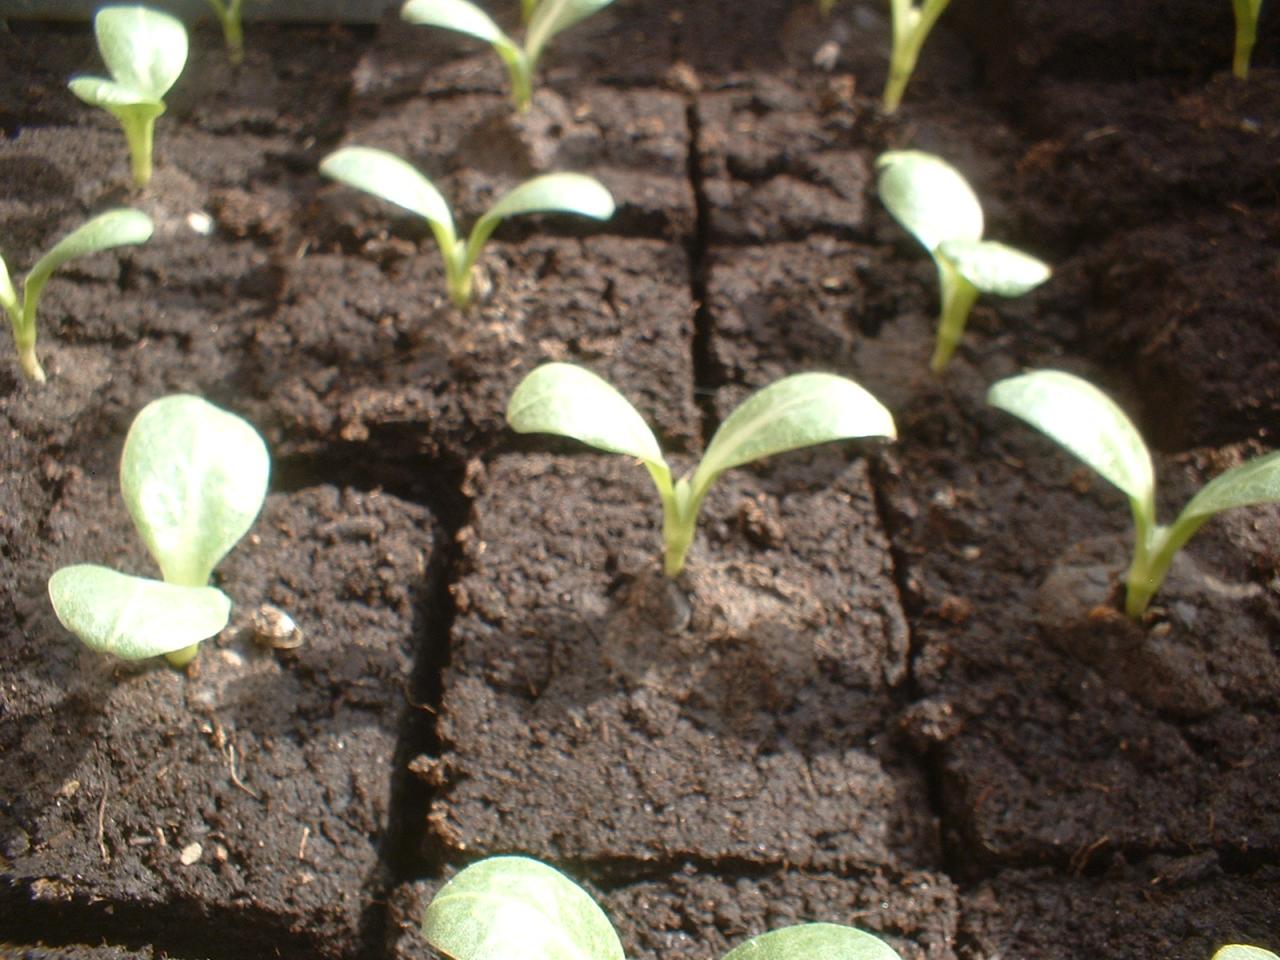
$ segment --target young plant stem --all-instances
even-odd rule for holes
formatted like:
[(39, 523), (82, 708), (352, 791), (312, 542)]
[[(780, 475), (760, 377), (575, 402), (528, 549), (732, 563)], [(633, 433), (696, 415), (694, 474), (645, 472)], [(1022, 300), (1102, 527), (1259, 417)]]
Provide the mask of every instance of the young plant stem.
[(539, 0), (521, 0), (521, 20), (523, 24), (527, 26), (537, 6)]
[(15, 329), (15, 342), (20, 366), (27, 378), (36, 383), (45, 383), (47, 378), (35, 352), (35, 334), (33, 326), (29, 335), (19, 335)]
[(1152, 526), (1144, 530), (1140, 523), (1137, 530), (1134, 557), (1126, 578), (1125, 612), (1131, 619), (1141, 619), (1155, 593), (1161, 586), (1177, 553), (1199, 529), (1209, 517), (1205, 516), (1189, 521), (1179, 521), (1170, 526)]
[(1239, 79), (1246, 80), (1248, 75), (1252, 52), (1256, 42), (1257, 9), (1260, 4), (1256, 5), (1250, 0), (1232, 0), (1235, 19), (1235, 38), (1233, 62), (1233, 75)]
[(936, 254), (942, 302), (934, 351), (930, 363), (932, 373), (941, 374), (957, 348), (964, 331), (968, 316), (979, 294), (977, 287), (961, 275), (941, 254)]
[(154, 121), (163, 111), (163, 107), (155, 112), (125, 111), (115, 113), (124, 131), (130, 154), (132, 179), (135, 186), (141, 188), (147, 185), (152, 175), (152, 159), (154, 135)]
[(183, 670), (194, 660), (198, 653), (199, 648), (199, 644), (192, 644), (192, 645), (164, 655), (166, 659), (172, 667), (179, 670)]
[(898, 109), (907, 84), (913, 73), (924, 42), (936, 21), (951, 0), (925, 0), (918, 8), (915, 0), (891, 0), (892, 24), (893, 33), (890, 66), (883, 98), (883, 111), (891, 115)]

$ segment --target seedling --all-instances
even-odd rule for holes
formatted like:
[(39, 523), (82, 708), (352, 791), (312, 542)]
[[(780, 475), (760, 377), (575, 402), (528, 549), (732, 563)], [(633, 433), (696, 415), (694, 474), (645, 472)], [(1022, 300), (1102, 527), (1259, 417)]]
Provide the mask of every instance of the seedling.
[(663, 506), (664, 573), (676, 578), (683, 569), (703, 499), (716, 479), (729, 469), (778, 453), (835, 440), (872, 436), (896, 437), (892, 416), (869, 392), (848, 379), (825, 373), (805, 373), (788, 376), (755, 393), (734, 410), (719, 427), (694, 473), (674, 481), (651, 430), (631, 404), (613, 387), (593, 373), (571, 364), (551, 363), (535, 368), (517, 387), (507, 407), (507, 423), (519, 433), (544, 432), (571, 437), (597, 449), (638, 458), (648, 470), (658, 490)]
[(414, 24), (440, 27), (462, 33), (490, 43), (506, 67), (510, 78), (514, 105), (521, 110), (529, 109), (532, 99), (532, 77), (538, 62), (548, 42), (559, 33), (609, 4), (611, 0), (522, 0), (522, 12), (527, 19), (524, 46), (517, 44), (482, 10), (468, 0), (407, 0), (401, 11), (402, 19)]
[(921, 49), (929, 33), (951, 0), (925, 0), (917, 6), (916, 0), (890, 0), (892, 23), (892, 47), (888, 78), (883, 97), (883, 111), (891, 115), (898, 109), (906, 87), (915, 69)]
[(970, 310), (980, 292), (1009, 297), (1021, 296), (1047, 280), (1051, 272), (1044, 262), (1003, 244), (981, 239), (984, 228), (983, 209), (969, 184), (955, 168), (935, 155), (917, 151), (890, 151), (877, 158), (879, 194), (890, 214), (926, 248), (935, 262), (942, 294), (936, 346), (929, 367), (939, 374), (949, 361), (960, 341)]
[(447, 292), (457, 307), (465, 308), (471, 300), (473, 268), (485, 243), (503, 219), (515, 215), (542, 212), (572, 213), (606, 221), (614, 212), (614, 201), (606, 188), (593, 178), (573, 173), (553, 173), (530, 179), (504, 195), (475, 223), (465, 244), (457, 237), (449, 208), (436, 187), (410, 164), (389, 152), (367, 147), (352, 146), (339, 149), (320, 162), (321, 173), (403, 208), (426, 219), (445, 259)]
[(138, 414), (128, 432), (121, 460), (120, 483), (127, 508), (144, 543), (161, 570), (164, 582), (120, 573), (97, 565), (77, 565), (61, 568), (49, 579), (49, 594), (59, 621), (92, 649), (132, 660), (163, 655), (176, 667), (183, 667), (195, 657), (199, 642), (219, 632), (229, 622), (230, 600), (222, 591), (207, 584), (215, 566), (246, 533), (260, 511), (266, 492), (270, 466), (265, 442), (248, 422), (193, 395), (173, 395), (151, 402)]
[(139, 244), (149, 239), (153, 231), (153, 223), (147, 215), (136, 210), (122, 209), (104, 213), (87, 222), (60, 241), (36, 263), (24, 280), (22, 298), (17, 296), (4, 261), (0, 257), (0, 301), (9, 316), (20, 365), (27, 378), (41, 384), (47, 377), (35, 353), (37, 307), (45, 285), (54, 271), (71, 259), (127, 244)]
[(1252, 54), (1256, 41), (1257, 23), (1260, 11), (1262, 0), (1232, 0), (1236, 27), (1233, 62), (1233, 74), (1241, 80), (1247, 79)]
[(1065, 372), (1043, 369), (995, 383), (988, 392), (988, 402), (1025, 420), (1065, 448), (1122, 491), (1129, 499), (1135, 526), (1134, 556), (1126, 577), (1125, 612), (1134, 619), (1140, 619), (1166, 575), (1176, 553), (1212, 515), (1231, 508), (1280, 501), (1280, 451), (1257, 457), (1214, 478), (1186, 504), (1172, 526), (1156, 524), (1154, 469), (1147, 449), (1133, 423), (1111, 399), (1085, 380)]
[(100, 53), (111, 75), (111, 79), (88, 76), (74, 77), (69, 84), (71, 91), (84, 102), (103, 108), (116, 117), (124, 130), (130, 154), (133, 180), (137, 187), (145, 186), (151, 178), (155, 119), (166, 111), (164, 97), (183, 71), (188, 51), (188, 38), (183, 24), (173, 16), (141, 6), (114, 6), (102, 8), (95, 17), (94, 27)]
[(1222, 946), (1214, 955), (1213, 960), (1280, 960), (1280, 956), (1269, 950), (1253, 946), (1236, 944)]
[[(421, 929), (427, 941), (439, 953), (454, 960), (626, 960), (614, 927), (600, 908), (581, 887), (560, 872), (536, 860), (512, 855), (483, 859), (463, 869), (436, 894), (425, 911)], [(828, 923), (808, 923), (780, 929), (752, 938), (727, 953), (723, 960), (900, 960), (897, 953), (877, 937), (854, 928)]]
[(244, 61), (244, 47), (242, 17), (243, 0), (206, 0), (221, 25), (229, 60), (232, 65), (238, 66)]

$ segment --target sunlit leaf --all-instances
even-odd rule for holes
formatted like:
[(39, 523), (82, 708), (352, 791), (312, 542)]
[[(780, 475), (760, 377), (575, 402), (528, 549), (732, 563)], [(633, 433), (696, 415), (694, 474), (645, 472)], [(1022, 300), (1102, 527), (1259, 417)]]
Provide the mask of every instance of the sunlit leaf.
[(871, 436), (896, 437), (896, 431), (890, 412), (865, 389), (848, 379), (825, 373), (802, 373), (783, 378), (752, 395), (733, 411), (716, 432), (690, 484), (695, 497), (726, 470), (773, 454), (835, 440)]
[(134, 90), (141, 99), (160, 101), (174, 84), (184, 68), (188, 52), (188, 38), (184, 25), (173, 16), (144, 6), (108, 6), (99, 11), (95, 18), (95, 32), (100, 52), (113, 79), (121, 86)]
[(727, 953), (722, 960), (901, 960), (898, 953), (877, 937), (850, 927), (828, 923), (808, 923), (782, 928), (752, 938)]
[(980, 291), (1007, 297), (1015, 297), (1026, 293), (1046, 281), (1051, 273), (1049, 266), (1038, 259), (1006, 245), (994, 241), (947, 240), (938, 245), (938, 253), (950, 260), (959, 273)]
[(91, 649), (129, 659), (141, 659), (175, 652), (213, 636), (226, 626), (230, 613), (230, 600), (221, 590), (206, 586), (181, 586), (123, 574), (97, 565), (77, 565), (60, 569), (49, 578), (48, 591), (58, 620)]
[(154, 225), (150, 217), (138, 210), (120, 209), (106, 212), (95, 217), (65, 237), (38, 261), (27, 276), (27, 288), (42, 286), (50, 274), (71, 259), (123, 245), (144, 243), (152, 236)]
[(1227, 509), (1280, 501), (1280, 450), (1250, 460), (1220, 475), (1208, 483), (1187, 503), (1178, 519), (1179, 524), (1189, 520), (1207, 517)]
[(468, 35), (495, 45), (515, 46), (511, 40), (482, 9), (467, 0), (410, 0), (401, 8), (401, 18), (413, 24), (440, 27)]
[(270, 467), (268, 451), (260, 435), (248, 422), (193, 395), (173, 395), (151, 402), (137, 415), (127, 436), (121, 462), (120, 480), (125, 502), (141, 536), (169, 583), (191, 586), (205, 586), (214, 567), (248, 530), (261, 508), (266, 492)]
[(616, 389), (592, 372), (572, 364), (550, 363), (538, 367), (526, 376), (513, 393), (507, 409), (507, 420), (512, 429), (520, 433), (543, 432), (571, 437), (597, 449), (635, 457), (665, 469), (666, 465), (656, 439), (647, 424), (635, 409)]
[(421, 216), (445, 229), (451, 239), (454, 235), (453, 220), (447, 204), (435, 186), (410, 164), (397, 156), (384, 150), (360, 146), (348, 146), (329, 154), (320, 164), (320, 171), (327, 176), (380, 198)]
[(1039, 370), (997, 382), (988, 391), (988, 402), (1026, 421), (1063, 446), (1127, 495), (1135, 504), (1154, 505), (1154, 476), (1151, 460), (1141, 436), (1129, 418), (1106, 394), (1081, 378), (1062, 371)]
[(945, 240), (979, 240), (983, 235), (984, 221), (981, 205), (967, 181), (953, 166), (935, 155), (919, 151), (887, 151), (876, 160), (879, 172), (878, 189), (882, 201), (893, 217), (931, 253)]
[(522, 857), (492, 857), (465, 868), (439, 891), (427, 908), (422, 925), (423, 935), (434, 949), (454, 960), (624, 960), (623, 949), (608, 919), (582, 888), (548, 865)]

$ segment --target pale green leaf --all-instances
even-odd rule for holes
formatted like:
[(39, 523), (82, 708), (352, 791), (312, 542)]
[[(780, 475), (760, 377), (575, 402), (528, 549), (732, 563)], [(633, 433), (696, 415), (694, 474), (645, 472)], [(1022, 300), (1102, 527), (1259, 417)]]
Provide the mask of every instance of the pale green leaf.
[(892, 415), (874, 396), (852, 380), (826, 373), (802, 373), (783, 378), (752, 395), (730, 414), (715, 433), (690, 483), (694, 497), (698, 500), (714, 480), (726, 470), (774, 454), (835, 440), (872, 436), (897, 437)]
[(430, 946), (454, 960), (624, 960), (624, 952), (609, 920), (583, 889), (553, 868), (534, 860), (520, 857), (495, 857), (477, 862), (459, 873), (438, 892), (427, 908), (421, 929)]
[(86, 103), (109, 110), (113, 109), (137, 107), (144, 104), (155, 105), (156, 101), (141, 95), (133, 88), (101, 77), (75, 77), (67, 84), (72, 93)]
[(1203, 487), (1185, 506), (1177, 521), (1178, 526), (1189, 520), (1205, 518), (1226, 509), (1280, 501), (1280, 451), (1257, 457), (1221, 474)]
[(173, 395), (151, 402), (136, 417), (127, 436), (121, 462), (121, 486), (125, 501), (141, 536), (169, 583), (191, 586), (205, 586), (214, 567), (248, 530), (261, 508), (267, 488), (270, 465), (265, 442), (248, 422), (193, 395)]
[(606, 221), (615, 210), (614, 200), (608, 190), (594, 178), (576, 173), (554, 173), (536, 177), (516, 187), (499, 199), (474, 226), (467, 245), (467, 265), (474, 263), (483, 245), (503, 219), (515, 215), (543, 212), (571, 213)]
[(1222, 946), (1214, 955), (1213, 960), (1280, 960), (1280, 956), (1269, 950), (1255, 946), (1236, 944)]
[(614, 0), (542, 0), (529, 23), (525, 47), (530, 64), (536, 64), (546, 44), (557, 34), (610, 4)]
[(944, 240), (979, 240), (983, 234), (984, 220), (981, 205), (969, 184), (957, 170), (938, 156), (919, 151), (905, 150), (884, 152), (875, 162), (879, 170), (878, 189), (882, 201), (893, 217), (932, 253)]
[(140, 659), (175, 652), (213, 636), (225, 627), (230, 616), (231, 601), (222, 591), (209, 586), (182, 586), (126, 575), (97, 565), (78, 565), (61, 568), (50, 577), (47, 590), (59, 621), (91, 649), (129, 659)]
[(564, 363), (550, 363), (538, 367), (526, 376), (513, 393), (507, 409), (507, 420), (512, 429), (520, 433), (543, 432), (568, 436), (598, 449), (634, 457), (665, 470), (666, 465), (656, 439), (639, 413), (615, 388), (593, 373), (581, 367)]
[(997, 382), (988, 391), (987, 402), (1026, 421), (1060, 444), (1127, 495), (1134, 504), (1142, 506), (1143, 515), (1150, 519), (1154, 511), (1154, 474), (1147, 448), (1133, 423), (1111, 399), (1087, 381), (1068, 373), (1054, 370), (1039, 370)]
[(516, 187), (506, 194), (490, 208), (485, 217), (504, 218), (515, 215), (539, 212), (560, 212), (577, 214), (604, 221), (613, 215), (615, 207), (614, 201), (608, 190), (595, 178), (575, 173), (553, 173), (533, 178)]
[(348, 146), (329, 154), (320, 164), (320, 171), (327, 176), (392, 203), (423, 217), (447, 235), (451, 246), (455, 236), (452, 217), (447, 204), (435, 186), (410, 164), (392, 153), (378, 149), (359, 146)]
[(809, 923), (782, 928), (754, 937), (727, 953), (722, 960), (900, 960), (899, 955), (879, 938), (851, 927), (828, 923)]
[(1009, 246), (994, 241), (946, 240), (939, 245), (938, 252), (952, 263), (957, 271), (980, 291), (1007, 297), (1020, 296), (1046, 281), (1051, 274), (1050, 268), (1040, 260)]
[(445, 28), (485, 41), (496, 46), (515, 47), (514, 43), (481, 8), (465, 0), (410, 0), (402, 7), (401, 18), (410, 23)]
[(0, 305), (13, 312), (18, 306), (17, 295), (12, 283), (5, 261), (0, 256)]
[(56, 269), (71, 259), (123, 245), (143, 243), (151, 237), (154, 227), (152, 219), (138, 210), (120, 209), (106, 212), (92, 219), (65, 237), (37, 262), (26, 278), (27, 296), (31, 295), (32, 288), (39, 289)]
[(136, 91), (140, 99), (160, 101), (180, 76), (186, 62), (188, 50), (187, 32), (181, 21), (170, 15), (144, 6), (113, 6), (104, 8), (95, 16), (95, 31), (100, 52), (112, 77), (119, 85)]

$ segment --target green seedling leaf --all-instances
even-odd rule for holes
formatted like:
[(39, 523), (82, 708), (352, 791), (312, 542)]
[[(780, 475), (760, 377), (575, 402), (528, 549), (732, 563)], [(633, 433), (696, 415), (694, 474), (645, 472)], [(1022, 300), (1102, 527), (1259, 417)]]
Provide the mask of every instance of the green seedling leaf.
[(1023, 295), (1046, 281), (1051, 273), (1050, 268), (1040, 260), (1006, 245), (993, 241), (947, 240), (938, 245), (938, 253), (949, 260), (961, 276), (981, 292), (1007, 297)]
[(464, 34), (497, 46), (501, 45), (516, 49), (516, 45), (482, 9), (467, 0), (408, 0), (401, 9), (401, 18), (413, 24), (440, 27)]
[(1253, 946), (1237, 944), (1222, 946), (1214, 955), (1213, 960), (1280, 960), (1280, 956), (1269, 950)]
[(592, 372), (569, 363), (549, 363), (538, 367), (522, 380), (510, 399), (506, 414), (508, 424), (518, 433), (552, 433), (572, 438), (600, 450), (633, 457), (660, 469), (667, 467), (655, 436), (638, 412), (614, 387)]
[(779, 453), (836, 440), (871, 436), (896, 437), (896, 429), (890, 412), (865, 389), (851, 380), (826, 373), (802, 373), (783, 378), (755, 393), (734, 410), (715, 433), (691, 481), (695, 496), (701, 494), (726, 470)]
[(473, 269), (486, 242), (503, 219), (512, 215), (537, 212), (563, 212), (604, 219), (612, 215), (615, 202), (600, 182), (580, 174), (562, 173), (543, 175), (518, 186), (501, 198), (476, 223), (464, 245), (458, 241), (449, 209), (436, 187), (407, 162), (385, 151), (352, 145), (341, 149), (322, 160), (321, 173), (395, 204), (426, 219), (441, 250), (446, 269), (446, 283), (451, 300), (459, 307), (467, 307), (471, 298)]
[(1063, 371), (1041, 370), (997, 382), (988, 390), (987, 403), (1021, 418), (1060, 444), (1124, 493), (1130, 499), (1136, 517), (1154, 518), (1154, 473), (1149, 453), (1137, 429), (1129, 418), (1107, 395), (1087, 381)]
[(989, 389), (988, 402), (1027, 421), (1062, 445), (1128, 496), (1135, 521), (1135, 551), (1126, 579), (1126, 611), (1132, 618), (1140, 618), (1164, 579), (1175, 555), (1211, 516), (1226, 509), (1280, 501), (1280, 451), (1255, 458), (1215, 478), (1190, 500), (1173, 524), (1166, 527), (1156, 523), (1154, 474), (1149, 454), (1135, 426), (1107, 396), (1082, 379), (1060, 371), (1037, 371), (996, 383)]
[(1256, 31), (1262, 0), (1232, 0), (1235, 23), (1235, 39), (1233, 61), (1233, 74), (1241, 80), (1247, 79), (1252, 54), (1256, 41)]
[(341, 148), (323, 159), (319, 168), (322, 174), (387, 201), (427, 220), (442, 248), (452, 248), (456, 241), (453, 219), (447, 204), (435, 186), (409, 163), (388, 151), (359, 146)]
[(834, 375), (817, 373), (800, 374), (782, 379), (750, 397), (721, 424), (696, 472), (672, 483), (670, 471), (649, 428), (632, 406), (612, 387), (592, 373), (570, 364), (556, 363), (535, 368), (518, 386), (508, 406), (507, 421), (516, 432), (546, 432), (572, 437), (595, 448), (640, 458), (653, 478), (663, 504), (664, 569), (670, 578), (680, 574), (693, 538), (700, 506), (713, 482), (726, 470), (773, 454), (833, 440), (876, 435), (895, 436), (893, 421), (887, 410), (857, 384)]
[(166, 110), (163, 98), (179, 77), (185, 65), (188, 51), (187, 33), (181, 21), (167, 14), (142, 6), (114, 6), (102, 8), (95, 17), (95, 31), (100, 53), (112, 77), (75, 77), (69, 83), (70, 90), (83, 101), (107, 110), (119, 120), (125, 133), (130, 152), (134, 183), (140, 187), (150, 181), (154, 120)]
[(1186, 504), (1177, 522), (1201, 520), (1228, 509), (1256, 505), (1280, 500), (1280, 451), (1257, 457), (1223, 473), (1208, 483)]
[(608, 5), (613, 0), (542, 0), (536, 4), (522, 1), (522, 12), (528, 24), (525, 45), (521, 47), (499, 28), (483, 10), (466, 0), (408, 0), (401, 10), (402, 18), (412, 23), (449, 29), (490, 43), (505, 65), (512, 84), (512, 96), (517, 109), (527, 109), (532, 99), (532, 76), (546, 44), (556, 35), (592, 13)]
[(947, 240), (980, 240), (984, 230), (984, 216), (979, 200), (965, 178), (951, 165), (936, 155), (914, 150), (884, 152), (875, 162), (879, 172), (878, 189), (881, 200), (892, 216), (931, 253)]
[(623, 949), (608, 919), (583, 889), (559, 872), (535, 860), (519, 857), (492, 857), (465, 868), (439, 891), (427, 908), (422, 925), (423, 934), (433, 948), (453, 960), (624, 960)]
[(246, 421), (195, 396), (174, 395), (151, 402), (137, 415), (129, 431), (122, 456), (120, 481), (126, 504), (143, 540), (169, 583), (192, 587), (206, 585), (214, 567), (248, 530), (261, 508), (266, 492), (270, 466), (268, 453), (262, 438)]
[(727, 953), (722, 960), (901, 960), (897, 952), (875, 936), (849, 927), (828, 923), (807, 923), (775, 930), (752, 938)]
[(979, 201), (964, 177), (947, 162), (932, 154), (909, 150), (887, 152), (877, 159), (880, 198), (893, 217), (925, 247), (935, 261), (942, 295), (936, 346), (930, 365), (934, 373), (943, 370), (959, 344), (970, 311), (980, 291), (1009, 297), (1024, 294), (1049, 278), (1051, 270), (1042, 261), (1002, 244), (981, 239), (985, 221)]
[(62, 239), (35, 264), (24, 280), (22, 300), (17, 297), (4, 264), (0, 260), (0, 301), (10, 316), (15, 344), (24, 373), (33, 381), (44, 382), (45, 374), (35, 354), (37, 308), (44, 288), (52, 273), (71, 259), (103, 251), (117, 246), (143, 243), (151, 237), (155, 225), (147, 215), (136, 210), (122, 209), (100, 214)]
[(555, 36), (589, 16), (609, 5), (614, 0), (541, 0), (532, 17), (527, 31), (525, 49), (531, 70), (535, 67), (547, 43)]
[(49, 596), (59, 621), (91, 649), (131, 660), (170, 654), (194, 645), (220, 632), (229, 621), (231, 600), (217, 588), (180, 586), (127, 575), (96, 565), (76, 565), (59, 569), (48, 581)]
[(616, 205), (609, 191), (594, 178), (574, 173), (553, 173), (533, 178), (518, 186), (503, 196), (477, 221), (468, 239), (465, 263), (468, 271), (478, 259), (483, 246), (503, 219), (515, 215), (548, 212), (570, 213), (603, 221), (612, 217)]

